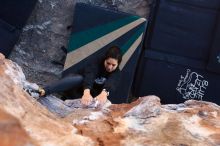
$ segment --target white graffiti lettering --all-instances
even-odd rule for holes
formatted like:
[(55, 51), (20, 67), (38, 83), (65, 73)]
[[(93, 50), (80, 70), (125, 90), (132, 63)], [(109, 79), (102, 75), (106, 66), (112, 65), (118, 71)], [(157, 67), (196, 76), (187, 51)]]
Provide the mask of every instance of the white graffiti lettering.
[(203, 79), (204, 77), (195, 72), (191, 72), (191, 70), (189, 69), (187, 69), (187, 73), (186, 73), (185, 77), (181, 75), (181, 76), (176, 89), (182, 96), (185, 99), (196, 99), (203, 100), (204, 94), (205, 94), (205, 90), (208, 86), (208, 81), (207, 81)]

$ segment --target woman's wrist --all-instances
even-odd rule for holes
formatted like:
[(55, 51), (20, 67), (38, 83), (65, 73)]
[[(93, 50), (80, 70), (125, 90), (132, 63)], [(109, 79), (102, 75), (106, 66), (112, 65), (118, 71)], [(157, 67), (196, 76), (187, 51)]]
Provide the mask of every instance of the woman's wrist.
[(105, 89), (103, 89), (101, 93), (107, 96), (109, 96), (109, 92)]
[(90, 94), (90, 89), (84, 89), (83, 95), (84, 94), (85, 95), (86, 93), (86, 95)]

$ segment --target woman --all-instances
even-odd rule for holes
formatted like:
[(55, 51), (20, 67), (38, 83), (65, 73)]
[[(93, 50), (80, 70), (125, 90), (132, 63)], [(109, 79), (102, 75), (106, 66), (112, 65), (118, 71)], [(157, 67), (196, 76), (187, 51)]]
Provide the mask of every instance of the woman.
[(99, 61), (97, 61), (90, 65), (85, 67), (85, 68), (82, 74), (75, 74), (64, 78), (50, 85), (43, 88), (40, 88), (38, 92), (39, 92), (41, 96), (44, 96), (53, 93), (70, 91), (72, 89), (82, 88), (82, 96), (81, 100), (82, 104), (87, 105), (88, 105), (92, 102), (93, 98), (93, 97), (97, 99), (100, 104), (104, 104), (106, 102), (107, 98), (110, 94), (116, 90), (118, 84), (120, 79), (120, 75), (119, 64), (120, 64), (122, 59), (122, 55), (119, 47), (115, 46), (109, 48), (106, 53), (104, 57), (104, 58)]

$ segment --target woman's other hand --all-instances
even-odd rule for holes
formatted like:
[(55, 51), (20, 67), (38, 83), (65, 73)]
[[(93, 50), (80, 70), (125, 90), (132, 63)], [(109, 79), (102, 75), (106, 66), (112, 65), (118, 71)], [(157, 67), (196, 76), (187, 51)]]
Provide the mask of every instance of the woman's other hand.
[(104, 105), (107, 100), (107, 97), (108, 95), (106, 91), (102, 91), (97, 97), (96, 95), (96, 98), (98, 102), (100, 105)]

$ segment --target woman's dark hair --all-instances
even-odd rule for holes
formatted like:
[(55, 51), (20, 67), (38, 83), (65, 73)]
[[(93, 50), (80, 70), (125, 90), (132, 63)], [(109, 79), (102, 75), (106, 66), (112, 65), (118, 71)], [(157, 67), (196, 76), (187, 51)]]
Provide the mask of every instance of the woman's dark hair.
[(109, 58), (113, 58), (117, 60), (118, 61), (118, 65), (121, 63), (122, 59), (122, 54), (120, 48), (117, 46), (113, 46), (109, 48), (106, 53), (104, 59), (105, 60)]

